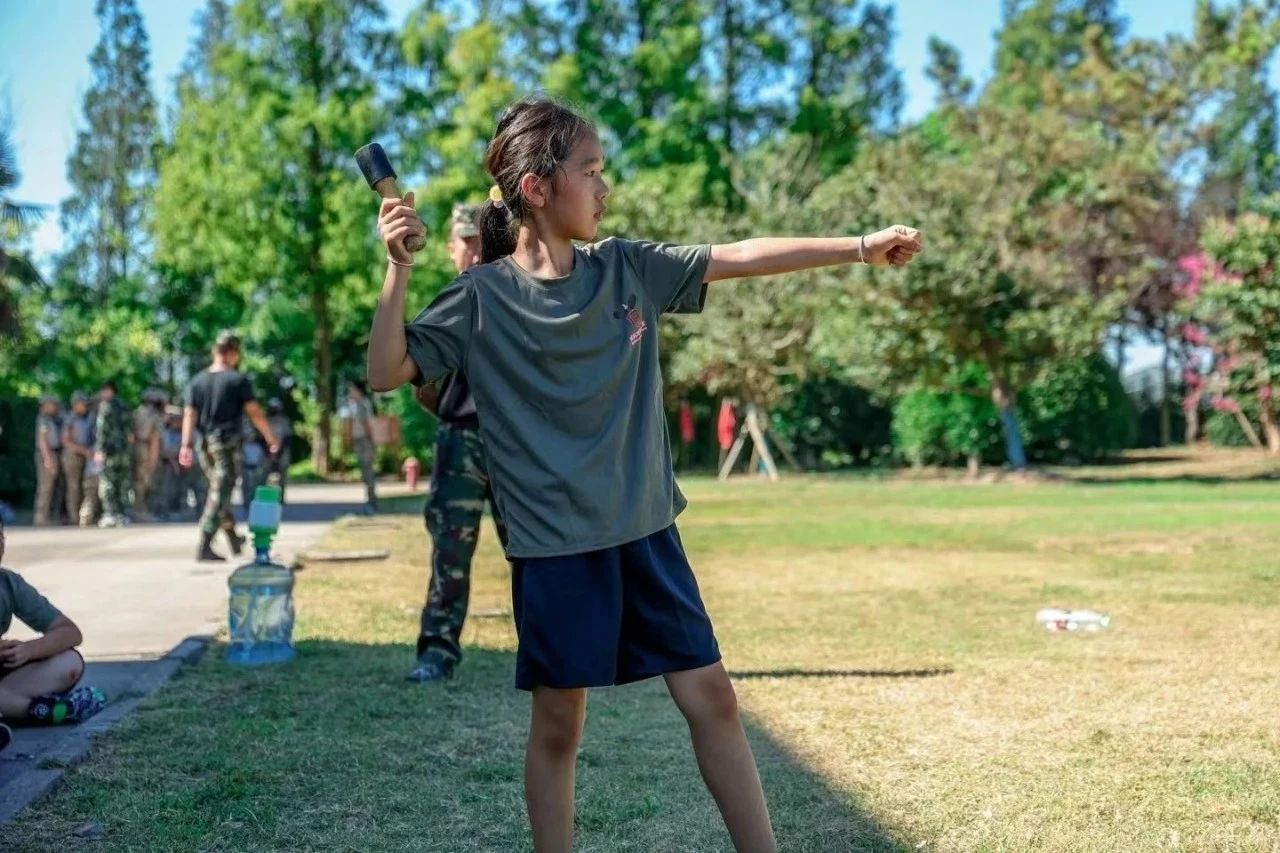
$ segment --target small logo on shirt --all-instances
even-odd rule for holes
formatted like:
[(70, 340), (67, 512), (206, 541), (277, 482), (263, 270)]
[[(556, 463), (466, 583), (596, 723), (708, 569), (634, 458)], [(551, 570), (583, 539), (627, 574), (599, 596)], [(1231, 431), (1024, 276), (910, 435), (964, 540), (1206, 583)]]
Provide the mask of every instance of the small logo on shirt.
[(629, 339), (630, 345), (635, 346), (642, 338), (644, 333), (647, 329), (647, 325), (640, 311), (636, 306), (636, 297), (632, 294), (627, 302), (621, 305), (614, 313), (615, 318), (621, 318), (625, 317), (628, 322), (630, 329)]

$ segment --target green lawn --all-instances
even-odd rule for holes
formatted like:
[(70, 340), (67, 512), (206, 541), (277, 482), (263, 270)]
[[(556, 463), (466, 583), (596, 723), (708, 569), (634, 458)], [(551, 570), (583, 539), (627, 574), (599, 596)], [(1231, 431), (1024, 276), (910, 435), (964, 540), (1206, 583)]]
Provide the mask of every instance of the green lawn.
[[(790, 478), (781, 483), (686, 481), (691, 507), (681, 519), (682, 532), (739, 693), (783, 850), (1274, 850), (1280, 847), (1280, 626), (1280, 480), (1223, 481), (1209, 469), (1151, 462), (1137, 468), (1100, 468), (1072, 475), (1100, 482), (977, 485), (842, 477)], [(0, 850), (54, 850), (95, 846), (69, 835), (87, 819), (106, 823), (104, 850), (510, 851), (527, 849), (520, 766), (529, 700), (511, 687), (514, 642), (505, 565), (488, 529), (477, 561), (466, 663), (448, 687), (426, 690), (403, 683), (425, 586), (426, 541), (419, 517), (405, 513), (384, 529), (338, 526), (329, 539), (336, 548), (377, 542), (394, 550), (390, 562), (312, 565), (299, 575), (299, 660), (269, 673), (230, 670), (212, 652), (105, 739), (55, 794), (0, 833)], [(697, 774), (682, 721), (657, 681), (592, 693), (579, 772), (578, 851), (722, 851), (728, 842)], [(1046, 634), (1032, 621), (1038, 607), (1057, 604), (1099, 608), (1115, 617), (1111, 630), (1090, 636)]]

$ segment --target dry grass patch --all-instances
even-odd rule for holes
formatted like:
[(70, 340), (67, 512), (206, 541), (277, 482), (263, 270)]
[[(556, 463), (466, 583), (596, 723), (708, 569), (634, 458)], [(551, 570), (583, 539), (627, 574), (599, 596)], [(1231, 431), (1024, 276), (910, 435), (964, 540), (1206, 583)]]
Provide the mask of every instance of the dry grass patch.
[[(692, 480), (684, 537), (736, 683), (784, 851), (909, 850), (1280, 850), (1280, 680), (1274, 677), (1280, 583), (1274, 515), (1280, 484), (1159, 482), (1124, 485), (967, 487), (819, 477), (769, 486)], [(50, 799), (0, 834), (0, 849), (61, 850), (76, 824), (104, 820), (112, 850), (433, 850), (469, 853), (528, 849), (519, 786), (527, 697), (513, 690), (508, 575), (490, 528), (485, 530), (475, 570), (472, 618), (464, 635), (468, 657), (454, 683), (429, 692), (403, 684), (426, 583), (426, 540), (418, 516), (403, 515), (394, 530), (333, 529), (328, 547), (386, 546), (394, 553), (384, 562), (314, 565), (301, 573), (298, 587), (300, 659), (283, 671), (243, 673), (210, 658), (150, 702)], [(724, 851), (729, 847), (691, 759), (682, 722), (657, 682), (593, 693), (580, 765), (579, 847), (583, 851)], [(1036, 608), (1053, 604), (1096, 607), (1114, 616), (1113, 628), (1096, 635), (1049, 635), (1033, 623)]]

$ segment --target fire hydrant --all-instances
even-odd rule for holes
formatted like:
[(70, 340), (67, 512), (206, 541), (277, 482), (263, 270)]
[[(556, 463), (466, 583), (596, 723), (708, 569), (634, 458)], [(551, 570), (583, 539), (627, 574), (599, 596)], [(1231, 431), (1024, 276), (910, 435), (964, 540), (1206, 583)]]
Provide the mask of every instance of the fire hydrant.
[(415, 457), (411, 456), (406, 459), (402, 466), (405, 478), (412, 492), (416, 490), (419, 472), (419, 462)]

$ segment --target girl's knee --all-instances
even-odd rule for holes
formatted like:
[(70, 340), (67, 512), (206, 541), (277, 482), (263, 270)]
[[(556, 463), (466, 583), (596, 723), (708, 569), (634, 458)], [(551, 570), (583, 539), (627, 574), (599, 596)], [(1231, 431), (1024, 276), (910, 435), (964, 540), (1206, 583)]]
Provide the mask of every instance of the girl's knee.
[(543, 750), (560, 753), (577, 751), (585, 717), (586, 690), (549, 690), (539, 689), (534, 695), (530, 741)]
[(709, 672), (705, 678), (700, 678), (692, 690), (679, 705), (682, 712), (689, 721), (731, 722), (739, 719), (739, 708), (735, 690), (727, 675), (722, 672)]

